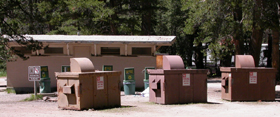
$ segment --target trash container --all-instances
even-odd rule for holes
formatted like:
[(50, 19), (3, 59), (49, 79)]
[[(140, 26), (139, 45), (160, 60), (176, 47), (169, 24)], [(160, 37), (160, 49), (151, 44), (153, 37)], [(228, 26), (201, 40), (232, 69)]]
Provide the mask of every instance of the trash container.
[(147, 89), (145, 88), (149, 87), (149, 75), (147, 71), (147, 69), (156, 69), (153, 67), (145, 67), (144, 72), (144, 81), (143, 79), (144, 83), (144, 88)]
[(125, 95), (134, 95), (135, 93), (135, 80), (123, 80), (123, 83)]
[(221, 89), (221, 94), (222, 99), (232, 101), (256, 101), (258, 100), (271, 101), (275, 100), (275, 84), (276, 74), (277, 70), (272, 68), (256, 67), (255, 66), (253, 57), (250, 55), (236, 55), (236, 58), (235, 67), (221, 67), (220, 70), (222, 74)]
[(164, 55), (162, 60), (162, 69), (149, 69), (147, 70), (149, 75), (149, 101), (152, 102), (162, 104), (172, 104), (197, 103), (202, 103), (207, 102), (207, 71), (209, 70), (203, 69), (185, 69), (183, 62), (180, 56), (174, 55)]
[(88, 109), (90, 108), (99, 109), (115, 107), (121, 107), (120, 98), (120, 76), (121, 72), (117, 71), (95, 71), (94, 67), (91, 61), (87, 58), (70, 58), (70, 72), (54, 72), (57, 79), (57, 85), (58, 97), (57, 104), (58, 102), (58, 107), (63, 109), (78, 110)]
[(41, 80), (39, 81), (40, 89), (40, 93), (50, 93), (51, 92), (50, 81), (48, 70), (48, 66), (40, 66), (41, 68), (40, 67), (41, 71)]
[(135, 93), (135, 83), (134, 72), (134, 68), (132, 67), (127, 67), (129, 68), (124, 68), (124, 78), (123, 83), (125, 95), (134, 95)]
[(50, 82), (50, 78), (41, 78), (40, 82), (39, 80), (40, 88), (40, 93), (50, 93), (51, 91)]
[(113, 66), (111, 65), (103, 65), (102, 67), (102, 71), (113, 71)]

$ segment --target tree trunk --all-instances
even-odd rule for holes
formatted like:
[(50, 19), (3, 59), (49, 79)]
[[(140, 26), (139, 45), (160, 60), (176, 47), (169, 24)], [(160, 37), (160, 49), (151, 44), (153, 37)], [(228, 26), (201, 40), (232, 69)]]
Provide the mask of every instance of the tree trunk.
[[(113, 35), (117, 35), (118, 33), (117, 27), (115, 21), (118, 19), (116, 11), (112, 16), (111, 14), (110, 26), (111, 32), (109, 32)], [(116, 1), (114, 0), (110, 0), (110, 4), (111, 8), (114, 8), (116, 5)]]
[(272, 67), (278, 70), (277, 71), (279, 70), (279, 29), (277, 28), (275, 29), (273, 29), (272, 32), (272, 38), (273, 36), (272, 43)]
[(262, 8), (262, 0), (256, 0), (256, 4), (254, 5), (253, 16), (253, 28), (252, 37), (250, 41), (250, 53), (253, 57), (254, 58), (255, 66), (259, 66), (260, 54), (261, 47), (263, 34), (263, 29), (260, 22), (261, 13), (260, 9)]
[(152, 25), (151, 20), (152, 14), (151, 16), (152, 12), (152, 11), (148, 9), (151, 9), (151, 1), (147, 0), (142, 0), (142, 12), (143, 10), (142, 16), (142, 20), (141, 29), (142, 35), (150, 35), (152, 30), (151, 31), (152, 27), (151, 27)]
[(203, 53), (201, 52), (203, 47), (202, 48), (202, 44), (201, 41), (198, 45), (197, 47), (196, 45), (195, 52), (195, 60), (196, 68), (199, 69), (203, 69), (204, 67), (203, 60), (204, 56), (203, 58)]
[(243, 31), (242, 15), (242, 6), (239, 6), (242, 4), (242, 0), (236, 0), (236, 5), (234, 9), (234, 17), (235, 23), (234, 28), (235, 28), (233, 36), (233, 38), (235, 46), (235, 55), (243, 55), (244, 53), (244, 46)]
[(268, 43), (267, 54), (266, 52), (267, 56), (267, 67), (272, 67), (272, 56), (271, 58), (272, 54), (272, 39), (271, 34), (268, 34)]
[(187, 52), (187, 64), (188, 66), (192, 66), (192, 61), (193, 63), (192, 59), (193, 53), (193, 48), (194, 36), (192, 35), (188, 35), (187, 37), (188, 41), (186, 42), (188, 42), (189, 50)]

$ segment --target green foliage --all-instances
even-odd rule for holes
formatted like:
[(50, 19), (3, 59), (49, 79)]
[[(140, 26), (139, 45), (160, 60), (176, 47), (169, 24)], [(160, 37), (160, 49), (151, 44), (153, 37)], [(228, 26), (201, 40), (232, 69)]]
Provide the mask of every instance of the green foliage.
[(43, 95), (39, 95), (35, 96), (33, 93), (32, 95), (29, 95), (31, 96), (21, 101), (28, 101), (41, 100), (43, 99)]
[[(0, 77), (6, 77), (7, 75), (7, 74), (6, 70), (0, 69)], [(2, 65), (0, 66), (4, 66), (6, 65)]]
[(11, 93), (16, 94), (16, 91), (12, 88), (7, 88), (6, 90), (9, 95)]

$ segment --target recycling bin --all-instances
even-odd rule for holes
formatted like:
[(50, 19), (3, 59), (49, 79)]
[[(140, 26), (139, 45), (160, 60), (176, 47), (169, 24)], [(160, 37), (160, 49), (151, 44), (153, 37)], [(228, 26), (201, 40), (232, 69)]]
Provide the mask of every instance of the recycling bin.
[(256, 67), (255, 66), (253, 57), (250, 55), (236, 55), (236, 58), (235, 67), (221, 67), (220, 70), (222, 74), (221, 87), (221, 98), (225, 100), (234, 101), (259, 101), (257, 100), (271, 101), (275, 100), (275, 84), (276, 74), (277, 70), (272, 68)]
[(57, 79), (57, 84), (58, 98), (57, 102), (59, 108), (66, 109), (74, 110), (95, 109), (111, 108), (116, 107), (121, 107), (120, 98), (120, 79), (121, 71), (95, 71), (94, 67), (91, 61), (87, 58), (70, 58), (70, 72), (54, 72)]
[(147, 69), (156, 69), (153, 67), (145, 67), (144, 72), (144, 81), (143, 79), (144, 83), (144, 89), (148, 88), (149, 86), (149, 75), (147, 71)]
[(113, 71), (113, 66), (111, 65), (103, 65), (102, 67), (102, 71)]
[(40, 66), (41, 68), (40, 67), (41, 71), (41, 80), (39, 81), (40, 93), (50, 93), (51, 91), (50, 80), (48, 70), (48, 66)]
[(134, 95), (135, 93), (135, 80), (124, 80), (123, 83), (124, 91), (125, 95)]
[(127, 67), (129, 68), (124, 68), (124, 77), (123, 84), (125, 95), (134, 95), (135, 93), (135, 83), (134, 72), (134, 68), (132, 67)]
[(40, 88), (40, 93), (50, 93), (51, 91), (50, 82), (50, 78), (41, 78), (40, 82), (39, 80)]
[(174, 104), (195, 103), (202, 103), (207, 102), (207, 71), (209, 70), (203, 69), (185, 69), (183, 62), (180, 56), (174, 55), (163, 55), (162, 58), (162, 69), (149, 69), (147, 70), (149, 75), (149, 101), (152, 102), (160, 104)]

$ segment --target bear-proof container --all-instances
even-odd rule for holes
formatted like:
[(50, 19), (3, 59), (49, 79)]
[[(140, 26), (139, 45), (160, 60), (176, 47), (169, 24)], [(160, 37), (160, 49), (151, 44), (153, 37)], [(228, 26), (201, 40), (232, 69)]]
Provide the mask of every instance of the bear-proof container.
[(220, 70), (222, 72), (221, 91), (222, 96), (221, 94), (222, 99), (232, 101), (259, 101), (257, 100), (271, 101), (275, 100), (275, 89), (276, 69), (270, 68), (259, 67), (255, 67), (254, 60), (252, 56), (250, 55), (236, 55), (236, 58), (235, 67), (221, 67)]
[(70, 58), (70, 66), (71, 72), (56, 72), (55, 74), (57, 79), (58, 103), (58, 107), (64, 109), (78, 110), (89, 109), (93, 108), (94, 109), (98, 109), (114, 107), (121, 107), (120, 98), (120, 78), (121, 72), (117, 71), (95, 71), (94, 67), (91, 61), (87, 58)]
[(182, 60), (180, 56), (174, 55), (163, 55), (162, 58), (162, 69), (149, 69), (147, 70), (149, 74), (149, 101), (152, 102), (162, 104), (180, 104), (198, 102), (207, 102), (207, 71), (209, 70), (201, 69), (184, 69), (184, 65)]

